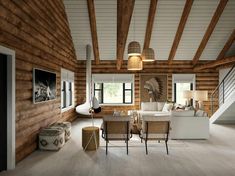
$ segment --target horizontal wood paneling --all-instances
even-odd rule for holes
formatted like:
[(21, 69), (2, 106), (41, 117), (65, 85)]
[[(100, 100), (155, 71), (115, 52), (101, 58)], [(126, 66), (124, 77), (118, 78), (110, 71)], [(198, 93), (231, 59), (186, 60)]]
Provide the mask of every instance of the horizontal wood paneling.
[[(140, 109), (140, 89), (139, 82), (141, 73), (147, 73), (168, 74), (168, 95), (167, 99), (170, 100), (172, 99), (172, 73), (192, 73), (196, 74), (196, 90), (208, 90), (209, 94), (209, 98), (212, 92), (218, 84), (219, 75), (217, 70), (213, 69), (209, 70), (198, 71), (194, 71), (191, 62), (187, 61), (175, 61), (169, 66), (167, 61), (159, 61), (153, 64), (144, 64), (144, 70), (136, 72), (127, 71), (126, 62), (125, 60), (121, 70), (116, 70), (116, 61), (101, 61), (99, 65), (92, 64), (92, 73), (135, 73), (135, 104), (132, 106), (102, 106), (102, 112), (96, 116), (101, 116), (104, 114), (112, 114), (114, 109), (118, 110), (122, 110), (126, 111), (132, 109)], [(78, 61), (78, 67), (81, 72), (84, 76), (79, 75), (78, 80), (78, 89), (83, 91), (78, 95), (78, 102), (81, 103), (85, 101), (85, 96), (84, 98), (85, 90), (85, 86), (86, 86), (84, 82), (85, 78), (85, 61)], [(210, 101), (204, 102), (206, 112), (207, 111), (210, 115)], [(200, 62), (203, 63), (205, 62)]]
[[(75, 105), (79, 99), (78, 92), (78, 82), (77, 62), (74, 48), (63, 3), (63, 0), (51, 1), (42, 0), (42, 2), (34, 1), (16, 0), (18, 1), (0, 1), (0, 45), (13, 49), (16, 53), (16, 160), (19, 161), (25, 157), (37, 148), (37, 136), (40, 129), (48, 125), (57, 121), (72, 121), (76, 116), (74, 109), (61, 113), (60, 108), (60, 71), (62, 67), (75, 72)], [(33, 77), (32, 74), (33, 68), (39, 68), (54, 71), (57, 75), (57, 99), (53, 101), (37, 104), (33, 104), (32, 99), (32, 92), (33, 86), (32, 81)]]

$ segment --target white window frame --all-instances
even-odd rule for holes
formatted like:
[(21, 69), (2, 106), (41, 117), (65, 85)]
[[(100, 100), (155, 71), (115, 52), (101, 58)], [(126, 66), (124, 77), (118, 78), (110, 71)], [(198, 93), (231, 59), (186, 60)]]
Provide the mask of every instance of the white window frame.
[(196, 82), (196, 75), (194, 74), (172, 74), (172, 101), (176, 101), (174, 99), (175, 96), (174, 93), (175, 95), (174, 90), (174, 83), (192, 83), (193, 85), (193, 90), (195, 90)]
[[(75, 98), (74, 85), (74, 72), (68, 70), (63, 68), (61, 68), (61, 91), (60, 89), (61, 93), (61, 112), (64, 112), (69, 110), (75, 107), (74, 96)], [(72, 104), (69, 106), (65, 106), (67, 107), (63, 108), (62, 101), (62, 89), (63, 83), (64, 81), (69, 82), (73, 83), (72, 84)]]
[(92, 74), (92, 95), (93, 97), (95, 92), (94, 89), (94, 84), (97, 83), (132, 83), (132, 103), (128, 104), (120, 103), (107, 103), (101, 104), (99, 105), (106, 106), (133, 106), (135, 103), (135, 75), (133, 74)]

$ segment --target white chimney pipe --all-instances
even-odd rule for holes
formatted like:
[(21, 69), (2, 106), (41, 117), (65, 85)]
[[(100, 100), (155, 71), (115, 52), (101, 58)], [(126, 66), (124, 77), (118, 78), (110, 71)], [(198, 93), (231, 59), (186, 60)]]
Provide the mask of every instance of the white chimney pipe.
[(77, 106), (76, 108), (76, 112), (83, 115), (90, 115), (89, 110), (91, 106), (90, 101), (91, 103), (91, 47), (90, 45), (86, 45), (86, 102), (83, 104)]

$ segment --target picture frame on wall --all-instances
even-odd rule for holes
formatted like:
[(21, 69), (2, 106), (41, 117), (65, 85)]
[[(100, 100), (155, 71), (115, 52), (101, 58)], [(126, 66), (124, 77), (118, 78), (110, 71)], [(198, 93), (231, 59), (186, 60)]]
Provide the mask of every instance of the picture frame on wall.
[(33, 100), (34, 104), (39, 103), (55, 100), (56, 98), (56, 73), (54, 72), (49, 71), (41, 69), (35, 68), (33, 70)]
[(141, 102), (160, 101), (167, 101), (168, 95), (168, 85), (167, 87), (168, 81), (168, 75), (166, 74), (141, 74), (140, 77), (140, 100)]

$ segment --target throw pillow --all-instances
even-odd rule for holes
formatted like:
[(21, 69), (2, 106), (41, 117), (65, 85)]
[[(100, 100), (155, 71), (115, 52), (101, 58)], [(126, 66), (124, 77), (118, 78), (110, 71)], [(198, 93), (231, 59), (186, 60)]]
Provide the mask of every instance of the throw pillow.
[(174, 109), (179, 110), (177, 109), (181, 109), (184, 110), (185, 108), (185, 106), (180, 104), (175, 104), (174, 107)]
[(171, 103), (165, 103), (165, 104), (162, 110), (164, 112), (168, 112), (172, 110), (173, 106), (173, 104)]

